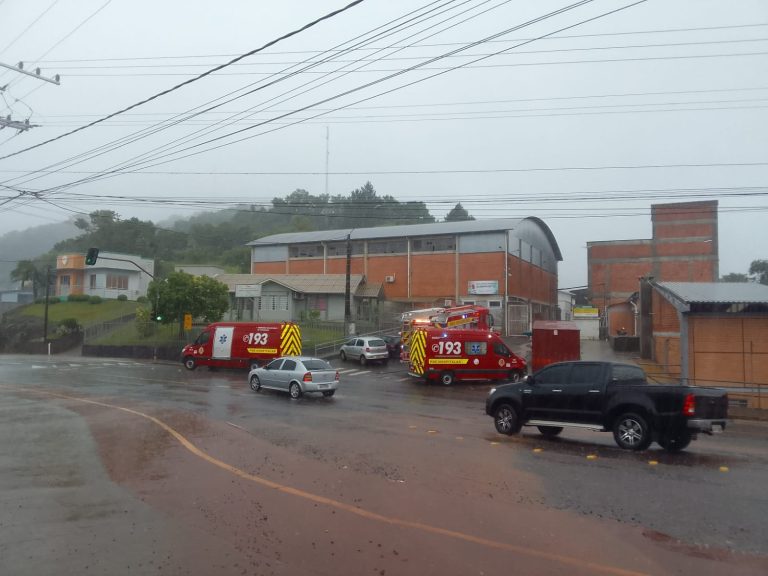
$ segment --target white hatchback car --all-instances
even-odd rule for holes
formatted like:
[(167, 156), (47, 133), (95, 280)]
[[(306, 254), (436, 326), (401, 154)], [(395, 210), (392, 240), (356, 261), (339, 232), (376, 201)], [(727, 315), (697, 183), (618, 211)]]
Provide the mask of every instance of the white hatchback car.
[(375, 360), (386, 364), (389, 358), (389, 354), (386, 342), (379, 337), (363, 336), (365, 337), (354, 337), (341, 346), (339, 355), (342, 361), (346, 361), (347, 359), (358, 360), (362, 366), (370, 362)]

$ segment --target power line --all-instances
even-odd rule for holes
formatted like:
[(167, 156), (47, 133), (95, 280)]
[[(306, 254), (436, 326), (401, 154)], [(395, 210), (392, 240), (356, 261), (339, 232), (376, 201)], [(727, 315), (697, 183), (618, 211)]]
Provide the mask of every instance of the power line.
[(310, 22), (299, 28), (270, 41), (258, 48), (245, 53), (224, 64), (215, 67), (199, 75), (153, 95), (145, 99), (88, 124), (37, 144), (0, 157), (3, 160), (43, 146), (96, 125), (104, 121), (166, 95), (212, 74), (256, 53), (264, 50), (270, 46), (296, 35), (320, 23), (346, 11), (366, 0), (354, 0), (342, 8), (333, 11)]
[[(395, 31), (401, 27), (409, 28), (413, 26), (413, 22), (418, 20), (422, 16), (418, 16), (420, 17), (412, 18), (409, 20), (405, 20), (405, 22), (387, 30), (378, 33), (373, 37), (357, 43), (358, 44), (347, 48), (351, 50), (362, 45), (375, 41), (378, 37), (379, 39), (393, 34), (393, 30)], [(185, 119), (183, 119), (173, 122), (176, 124), (182, 121), (198, 115), (217, 107), (219, 107), (244, 96), (255, 92), (263, 89), (271, 85), (276, 83), (285, 78), (285, 76), (269, 84), (258, 86), (255, 88), (244, 94), (239, 95), (230, 99), (230, 100), (222, 102), (200, 112), (195, 113)], [(389, 22), (383, 26), (376, 27), (370, 32), (375, 32), (393, 23), (406, 18), (410, 17), (414, 14), (418, 13), (421, 9), (410, 12), (403, 17), (400, 17), (394, 20)], [(425, 15), (429, 15), (431, 11), (439, 15), (446, 11), (441, 12), (438, 10), (442, 10), (445, 7), (455, 2), (455, 0), (450, 0), (438, 8), (433, 8), (426, 12)], [(316, 81), (311, 81), (303, 84), (297, 88), (292, 89), (284, 93), (277, 97), (278, 98), (284, 95), (288, 94), (306, 86), (313, 84)], [(133, 142), (150, 134), (154, 132), (143, 131), (143, 135), (141, 132), (136, 133), (136, 136), (133, 140)], [(342, 46), (350, 42), (354, 42), (365, 36), (370, 33), (365, 33), (367, 34), (360, 35), (350, 41), (343, 43), (337, 46)], [(188, 139), (194, 134), (206, 131), (207, 130), (199, 130), (192, 133), (193, 134), (180, 139), (175, 140), (178, 141)], [(157, 150), (162, 149), (162, 146), (161, 146), (143, 154), (138, 157), (149, 155)], [(167, 128), (171, 125), (165, 124), (167, 125), (161, 125), (154, 133)], [(310, 59), (308, 66), (311, 67), (316, 65), (322, 62), (312, 61)], [(496, 7), (507, 3), (511, 0), (505, 0), (499, 3)], [(459, 24), (457, 23), (447, 27), (441, 31), (444, 31)], [(449, 20), (456, 17), (452, 15), (449, 19), (443, 20), (440, 24), (444, 23)], [(469, 3), (469, 0), (464, 0), (466, 1), (460, 3), (459, 6)], [(477, 14), (460, 22), (465, 22), (470, 19), (477, 16)], [(437, 3), (433, 2), (424, 6), (426, 8)], [(489, 3), (490, 0), (484, 0), (480, 5)], [(462, 11), (458, 15), (464, 14), (472, 9)], [(100, 155), (105, 152), (99, 152), (99, 148), (94, 151), (99, 153), (96, 155)], [(125, 145), (126, 139), (122, 139), (123, 143), (119, 145), (121, 146)], [(329, 56), (325, 60), (332, 59), (336, 56)], [(27, 182), (38, 178), (31, 178), (24, 181)], [(493, 7), (480, 13), (481, 14), (493, 9)], [(334, 73), (330, 72), (325, 74), (328, 76), (333, 75)], [(235, 92), (230, 92), (227, 96), (235, 93), (238, 91), (233, 91)], [(56, 164), (59, 165), (63, 164), (65, 162), (60, 162)], [(301, 94), (310, 90), (309, 88), (303, 92), (299, 94)], [(270, 100), (274, 100), (277, 98), (273, 98), (269, 100), (268, 99), (267, 104)], [(116, 144), (122, 142), (119, 140), (115, 142)], [(299, 73), (297, 71), (290, 73), (293, 74)], [(427, 29), (436, 27), (432, 25)], [(347, 66), (343, 66), (340, 70), (342, 70)], [(333, 79), (338, 80), (339, 76)], [(74, 165), (71, 161), (69, 165)], [(287, 98), (283, 101), (290, 99), (291, 98)], [(81, 154), (80, 157), (84, 156), (84, 154)], [(348, 72), (344, 72), (343, 76)], [(327, 84), (330, 80), (324, 83)], [(428, 39), (431, 36), (427, 36)], [(316, 89), (319, 86), (315, 86)], [(222, 100), (220, 98), (216, 100)], [(93, 154), (91, 157), (95, 157)], [(76, 160), (79, 157), (75, 157)], [(434, 15), (429, 17), (432, 18)], [(432, 36), (436, 34), (435, 32)], [(292, 99), (295, 95), (291, 97)], [(111, 143), (109, 146), (113, 145)], [(410, 36), (413, 37), (414, 35)], [(323, 84), (319, 85), (322, 86)]]
[[(156, 156), (155, 161), (171, 155), (178, 154), (248, 131), (260, 126), (315, 107), (380, 83), (432, 63), (443, 58), (447, 55), (454, 54), (481, 44), (490, 39), (494, 39), (512, 32), (558, 15), (587, 3), (592, 0), (578, 2), (515, 26), (439, 56), (431, 58), (423, 62), (370, 82), (345, 91), (341, 93), (300, 108), (291, 113), (281, 115), (256, 125), (247, 127), (182, 149), (176, 152)], [(376, 94), (331, 110), (335, 111), (387, 94), (441, 75), (445, 73), (488, 58), (490, 56), (483, 56), (474, 60), (385, 91)], [(213, 150), (255, 137), (262, 135), (324, 115), (326, 113), (320, 113), (313, 116), (300, 119), (291, 124), (283, 125), (279, 127), (202, 150), (153, 164), (147, 167), (155, 166)], [(536, 39), (544, 38), (621, 11), (645, 2), (645, 0), (638, 1), (558, 29), (537, 37)], [(154, 160), (145, 160), (141, 162), (126, 166), (119, 171), (107, 172), (102, 177), (111, 177), (117, 174), (122, 174), (126, 168), (134, 168), (141, 164), (145, 164)], [(47, 191), (55, 191), (86, 181), (93, 181), (97, 177), (93, 177), (66, 185), (53, 188)], [(535, 40), (531, 40), (499, 51), (495, 55), (511, 50)]]
[[(742, 29), (768, 26), (768, 22), (743, 24), (702, 27), (661, 29), (570, 35), (560, 35), (547, 38), (541, 40), (554, 40), (635, 35), (685, 32), (698, 31), (710, 31), (730, 29)], [(213, 58), (230, 58), (237, 55), (229, 53), (219, 54), (196, 54), (192, 55), (133, 57), (73, 59), (43, 61), (39, 63), (103, 62), (138, 60), (182, 59)], [(312, 54), (326, 52), (318, 50), (302, 50), (300, 51), (270, 51), (269, 55), (292, 54)], [(442, 43), (419, 44), (418, 47), (434, 47), (457, 46), (465, 44), (467, 42), (447, 42)], [(532, 38), (517, 38), (505, 40), (493, 40), (488, 43), (515, 42), (528, 40)], [(377, 50), (376, 46), (368, 48), (361, 48), (358, 50)]]
[[(768, 102), (766, 98), (760, 99), (746, 99), (680, 102), (659, 102), (589, 106), (521, 109), (414, 113), (406, 114), (341, 116), (326, 116), (321, 120), (308, 121), (303, 124), (348, 124), (390, 122), (461, 121), (513, 118), (573, 116), (587, 116), (605, 114), (633, 114), (702, 111), (751, 110), (767, 108), (767, 104), (711, 106), (715, 104), (739, 104)], [(134, 120), (111, 123), (107, 126), (121, 126), (154, 125), (150, 122)], [(229, 125), (254, 125), (264, 121), (258, 119), (248, 120), (233, 120)], [(215, 126), (220, 121), (212, 120), (198, 120), (188, 124), (194, 126)], [(78, 171), (59, 170), (55, 171), (42, 171), (35, 171), (41, 173), (78, 173)], [(65, 122), (53, 123), (49, 122), (46, 126), (68, 126), (73, 124)], [(676, 106), (671, 108), (642, 109), (646, 107), (658, 107), (661, 106)], [(708, 105), (704, 107), (680, 107), (694, 104)], [(287, 122), (275, 122), (276, 125), (287, 125)], [(542, 114), (536, 112), (550, 112)]]
[[(590, 64), (655, 61), (680, 60), (761, 56), (768, 55), (768, 51), (686, 55), (673, 55), (619, 58), (541, 62), (511, 63), (486, 64), (474, 65), (469, 64), (461, 66), (461, 68), (472, 69), (506, 68), (545, 66)], [(157, 76), (187, 76), (187, 73), (159, 72), (155, 73), (103, 74), (70, 74), (71, 77), (134, 77)], [(226, 72), (221, 76), (249, 76), (272, 75), (272, 72)], [(385, 73), (398, 72), (397, 68), (380, 68), (378, 69), (369, 69), (362, 71), (368, 73)], [(439, 70), (452, 71), (458, 67), (448, 66), (450, 67), (426, 67), (421, 69), (427, 71), (435, 71)], [(324, 71), (310, 71), (302, 72), (302, 74), (325, 74)], [(495, 56), (499, 53), (492, 53), (485, 56)]]
[[(403, 175), (470, 174), (536, 172), (583, 171), (620, 170), (697, 168), (732, 167), (755, 167), (768, 166), (768, 162), (740, 162), (736, 163), (722, 162), (713, 162), (709, 163), (632, 164), (618, 165), (541, 167), (472, 169), (472, 168), (420, 170), (367, 170), (345, 171), (328, 171), (329, 176)], [(183, 171), (179, 170), (159, 171), (144, 170), (132, 174), (143, 175), (203, 175), (218, 176), (316, 176), (325, 175), (325, 170), (303, 171), (205, 171), (191, 170)], [(102, 171), (52, 171), (52, 173), (60, 172), (78, 174), (100, 174)], [(0, 170), (7, 173), (20, 172), (26, 172), (21, 170)], [(38, 194), (46, 191), (39, 189)]]
[[(683, 95), (692, 94), (727, 93), (746, 91), (759, 91), (768, 90), (768, 86), (752, 87), (663, 91), (641, 92), (611, 93), (549, 97), (545, 96), (526, 98), (445, 102), (436, 102), (384, 105), (362, 106), (349, 106), (346, 110), (378, 110), (408, 108), (428, 108), (458, 106), (476, 106), (492, 104), (498, 104), (591, 99), (634, 97)], [(72, 114), (68, 115), (42, 115), (46, 119), (71, 119), (101, 116), (97, 114)], [(179, 114), (175, 112), (153, 112), (151, 113), (126, 113), (125, 116), (141, 116), (145, 117), (158, 116), (173, 116)], [(228, 111), (218, 111), (211, 114), (236, 114), (236, 112)], [(283, 112), (288, 110), (276, 109), (272, 112)], [(319, 112), (323, 108), (317, 108)]]
[(54, 7), (60, 0), (53, 0), (53, 2), (45, 9), (23, 30), (4, 47), (0, 51), (0, 55), (6, 51), (14, 44)]
[[(159, 124), (157, 129), (153, 131), (149, 130), (144, 130), (127, 137), (122, 138), (77, 156), (69, 160), (59, 162), (49, 166), (49, 168), (64, 164), (68, 161), (73, 166), (75, 160), (91, 154), (91, 158), (104, 153), (109, 150), (109, 147), (118, 148), (152, 134), (168, 128), (190, 118), (203, 113), (254, 92), (270, 86), (290, 76), (290, 75), (280, 78), (274, 82), (258, 86), (249, 92), (242, 94), (222, 103), (217, 104), (207, 109), (193, 113), (185, 118), (177, 119), (173, 123)], [(365, 34), (359, 35), (351, 40), (338, 45), (334, 48), (357, 41), (367, 35), (377, 32), (373, 37), (360, 42), (345, 49), (352, 50), (366, 43), (370, 43), (378, 38), (384, 37), (393, 33), (392, 31), (405, 25), (409, 27), (413, 25), (412, 22), (417, 20), (433, 12), (439, 12), (442, 8), (455, 2), (457, 0), (451, 0), (436, 8), (431, 8), (422, 15), (415, 17), (412, 16), (440, 2), (432, 2), (427, 4), (423, 7), (408, 13), (404, 16), (399, 17), (373, 29)], [(331, 56), (319, 61), (306, 60), (307, 66), (310, 67), (318, 65), (329, 58), (334, 58)], [(395, 23), (404, 19), (404, 23), (399, 24), (387, 30), (387, 26)], [(225, 98), (241, 90), (236, 90), (222, 97)], [(205, 106), (222, 99), (218, 98), (204, 105)], [(466, 0), (460, 4), (465, 4), (471, 0)], [(250, 87), (259, 83), (255, 83), (248, 86)], [(482, 3), (486, 3), (490, 0), (486, 0)], [(383, 29), (385, 32), (378, 32)], [(291, 67), (286, 70), (290, 71)], [(306, 83), (311, 84), (312, 82)]]
[[(578, 52), (633, 49), (668, 47), (700, 46), (730, 44), (758, 42), (767, 42), (768, 38), (752, 38), (748, 39), (736, 39), (670, 43), (641, 44), (610, 46), (576, 47), (553, 49), (520, 51), (513, 55), (548, 54), (567, 52)], [(184, 68), (209, 66), (205, 63), (197, 64), (140, 64), (72, 66), (57, 67), (58, 70), (105, 70), (147, 68)], [(296, 64), (296, 61), (281, 62), (241, 62), (234, 65), (234, 67), (255, 66), (271, 66)], [(376, 60), (387, 61), (419, 60), (424, 56), (400, 56), (396, 57), (386, 57)], [(368, 61), (367, 57), (359, 60), (350, 60), (336, 59), (333, 61), (341, 63), (348, 62)], [(74, 77), (86, 77), (95, 75), (83, 74), (68, 74)], [(448, 58), (465, 58), (469, 56), (453, 55)], [(128, 76), (137, 76), (145, 74), (135, 73), (137, 74), (124, 74)], [(472, 54), (472, 56), (483, 56), (489, 54)], [(510, 41), (492, 41), (497, 43)], [(115, 74), (109, 76), (118, 76), (122, 74)], [(411, 47), (421, 47), (416, 45)]]

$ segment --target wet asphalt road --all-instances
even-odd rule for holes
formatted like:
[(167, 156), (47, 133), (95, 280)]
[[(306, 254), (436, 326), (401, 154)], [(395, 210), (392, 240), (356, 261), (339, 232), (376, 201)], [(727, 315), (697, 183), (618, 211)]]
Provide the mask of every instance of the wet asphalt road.
[(722, 436), (699, 438), (686, 453), (670, 456), (656, 447), (638, 455), (616, 449), (609, 434), (566, 430), (560, 438), (547, 441), (531, 430), (510, 438), (498, 436), (482, 407), (489, 385), (426, 386), (409, 379), (398, 363), (365, 368), (342, 364), (342, 387), (333, 399), (306, 397), (297, 401), (273, 392), (250, 392), (244, 371), (187, 371), (176, 365), (82, 358), (0, 356), (0, 574), (720, 574), (768, 574), (768, 543), (764, 530), (768, 499), (768, 424), (735, 421)]

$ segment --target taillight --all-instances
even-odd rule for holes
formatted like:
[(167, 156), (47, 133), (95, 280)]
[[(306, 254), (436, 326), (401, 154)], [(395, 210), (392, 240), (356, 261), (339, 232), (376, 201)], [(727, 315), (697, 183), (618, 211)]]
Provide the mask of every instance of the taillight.
[(312, 382), (312, 373), (310, 372), (308, 372), (304, 374), (303, 378), (303, 382)]
[(340, 380), (340, 376), (339, 371), (336, 371), (335, 378), (336, 381)]
[(684, 400), (683, 409), (683, 415), (688, 416), (695, 416), (695, 395), (691, 393), (692, 394), (687, 394)]

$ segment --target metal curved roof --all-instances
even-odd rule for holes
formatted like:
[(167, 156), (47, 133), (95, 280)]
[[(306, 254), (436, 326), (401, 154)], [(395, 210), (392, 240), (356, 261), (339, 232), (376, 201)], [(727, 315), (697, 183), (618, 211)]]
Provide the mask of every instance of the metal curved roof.
[(553, 233), (543, 220), (536, 217), (527, 217), (515, 219), (492, 219), (389, 226), (286, 233), (267, 236), (248, 243), (249, 246), (281, 245), (302, 243), (344, 241), (349, 234), (350, 240), (362, 240), (392, 238), (394, 237), (407, 238), (445, 234), (466, 234), (499, 231), (509, 231), (514, 232), (522, 222), (530, 222), (539, 227), (546, 236), (558, 261), (562, 261), (562, 255)]

